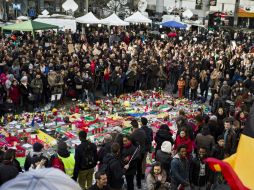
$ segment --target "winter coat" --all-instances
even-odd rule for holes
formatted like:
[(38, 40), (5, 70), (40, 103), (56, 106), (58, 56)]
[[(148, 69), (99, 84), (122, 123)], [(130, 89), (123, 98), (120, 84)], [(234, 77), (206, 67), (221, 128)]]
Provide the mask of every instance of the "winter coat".
[[(211, 170), (209, 168), (208, 164), (206, 164), (203, 162), (198, 158), (193, 158), (190, 164), (190, 183), (196, 186), (197, 186), (201, 187), (206, 185), (207, 183), (211, 181)], [(200, 171), (201, 163), (205, 167), (204, 171)]]
[(48, 81), (51, 91), (52, 94), (62, 94), (63, 90), (63, 84), (64, 86), (63, 78), (61, 74), (57, 74), (56, 72), (50, 72), (48, 76)]
[(84, 89), (90, 91), (94, 90), (93, 89), (93, 79), (90, 77), (86, 78), (84, 78), (83, 83)]
[(48, 158), (45, 157), (42, 152), (37, 152), (31, 151), (31, 153), (30, 151), (26, 157), (25, 161), (24, 166), (25, 171), (29, 171), (30, 168), (32, 164), (34, 164), (35, 159), (36, 161), (40, 161), (40, 160), (44, 159), (46, 160), (45, 165), (47, 168), (49, 165), (49, 163)]
[(197, 134), (195, 142), (197, 147), (198, 148), (203, 147), (204, 149), (205, 147), (208, 152), (208, 155), (212, 150), (213, 146), (215, 145), (215, 141), (213, 136), (211, 135), (203, 135), (200, 133), (198, 134)]
[(167, 175), (168, 176), (169, 176), (171, 168), (171, 163), (172, 159), (171, 154), (161, 151), (163, 150), (158, 150), (156, 154), (156, 161), (159, 161), (161, 164), (163, 169), (166, 171)]
[[(166, 182), (167, 176), (166, 172), (163, 169), (161, 173), (162, 177), (162, 180), (159, 182), (155, 177), (153, 174), (149, 173), (146, 180), (147, 185), (147, 189), (150, 190), (168, 190), (169, 188), (169, 184), (170, 183)], [(158, 183), (158, 187), (156, 187), (157, 185)]]
[(106, 164), (108, 168), (109, 177), (108, 175), (107, 177), (109, 186), (113, 189), (118, 189), (122, 188), (122, 186), (124, 182), (123, 178), (124, 172), (124, 170), (120, 159), (115, 156), (116, 155), (111, 154), (107, 154), (105, 158), (103, 160), (103, 164)]
[(220, 147), (218, 144), (214, 146), (212, 150), (212, 157), (217, 158), (215, 159), (223, 160), (225, 157), (225, 152), (226, 154), (225, 149), (224, 147)]
[(177, 84), (179, 89), (183, 89), (184, 88), (186, 83), (185, 82), (184, 80), (178, 80)]
[(14, 104), (18, 104), (20, 100), (21, 95), (20, 91), (19, 86), (13, 86), (10, 88), (9, 95), (9, 96)]
[(131, 142), (132, 140), (133, 145), (137, 147), (139, 144), (140, 146), (140, 152), (141, 154), (145, 154), (146, 150), (146, 134), (144, 130), (140, 128), (136, 130), (130, 135)]
[(118, 86), (120, 85), (121, 81), (121, 76), (118, 72), (114, 71), (113, 71), (110, 77), (110, 79), (111, 85)]
[(101, 148), (99, 149), (98, 154), (98, 161), (102, 164), (104, 157), (109, 153), (111, 153), (111, 147), (112, 143), (110, 142), (103, 144)]
[[(224, 143), (225, 143), (225, 148), (226, 154), (233, 155), (231, 154), (235, 153), (237, 146), (236, 148), (237, 138), (236, 133), (232, 130), (234, 129), (229, 129), (229, 131), (227, 135), (226, 140)], [(225, 135), (226, 131), (224, 131), (223, 136)]]
[(160, 150), (161, 148), (161, 146), (164, 141), (168, 141), (172, 143), (170, 144), (174, 144), (174, 139), (173, 141), (172, 135), (170, 131), (165, 129), (159, 129), (156, 134), (155, 139), (156, 145), (157, 143), (156, 147), (156, 150)]
[[(138, 152), (137, 150), (134, 156), (134, 153), (136, 149), (136, 148), (133, 144), (129, 144), (131, 145), (125, 146), (123, 148), (122, 153), (123, 165), (124, 165), (128, 164), (132, 156), (133, 156), (133, 158), (129, 165), (129, 168), (126, 170), (125, 175), (133, 175), (133, 177), (136, 173), (137, 169), (137, 166)], [(128, 161), (127, 161), (123, 159), (128, 159)]]
[(126, 80), (126, 85), (131, 87), (135, 85), (136, 75), (134, 71), (130, 70), (126, 72), (126, 78), (127, 82)]
[(201, 79), (200, 82), (200, 89), (208, 89), (209, 87), (209, 77), (205, 77), (203, 81)]
[(6, 182), (16, 177), (19, 173), (18, 169), (10, 162), (8, 161), (2, 161), (4, 162), (0, 163), (0, 186)]
[(43, 83), (41, 78), (39, 79), (36, 78), (31, 81), (31, 85), (30, 85), (32, 89), (32, 92), (35, 94), (42, 94), (43, 90)]
[[(96, 145), (95, 144), (90, 142), (86, 140), (86, 141), (81, 142), (81, 144), (76, 147), (75, 152), (75, 164), (74, 177), (75, 179), (78, 175), (78, 172), (81, 170), (86, 170), (94, 168), (96, 165), (98, 160), (97, 149)], [(91, 149), (91, 153), (92, 152), (94, 157), (93, 157), (95, 165), (88, 168), (84, 165), (85, 163), (85, 159), (87, 152), (86, 153), (87, 148), (90, 151), (89, 149)]]
[(197, 89), (198, 87), (198, 83), (197, 79), (191, 79), (189, 85), (191, 89)]
[(223, 98), (221, 99), (227, 100), (230, 96), (231, 89), (229, 85), (223, 85), (220, 89), (219, 94), (221, 95), (219, 96)]
[(171, 162), (171, 182), (172, 182), (178, 185), (177, 186), (181, 184), (183, 185), (187, 185), (189, 182), (189, 163), (187, 159), (188, 158), (181, 159), (177, 153), (173, 158)]
[(183, 145), (183, 144), (187, 146), (187, 154), (190, 155), (193, 149), (193, 143), (190, 138), (183, 137), (185, 138), (180, 137), (180, 135), (177, 135), (174, 146), (174, 150), (177, 150), (177, 148), (179, 145)]
[(146, 148), (146, 152), (149, 152), (150, 151), (153, 139), (153, 130), (147, 126), (142, 126), (141, 129), (143, 129), (145, 131), (146, 135), (146, 146), (145, 144)]

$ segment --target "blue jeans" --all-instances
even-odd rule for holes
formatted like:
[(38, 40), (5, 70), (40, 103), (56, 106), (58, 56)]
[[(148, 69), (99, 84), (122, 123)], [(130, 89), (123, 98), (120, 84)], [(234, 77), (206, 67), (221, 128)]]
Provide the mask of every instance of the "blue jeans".
[(82, 101), (85, 101), (86, 99), (91, 102), (95, 102), (94, 92), (93, 94), (93, 92), (88, 90), (84, 90), (84, 92), (82, 96)]
[(110, 81), (108, 80), (103, 79), (102, 82), (102, 90), (103, 94), (105, 94), (109, 93), (109, 87)]

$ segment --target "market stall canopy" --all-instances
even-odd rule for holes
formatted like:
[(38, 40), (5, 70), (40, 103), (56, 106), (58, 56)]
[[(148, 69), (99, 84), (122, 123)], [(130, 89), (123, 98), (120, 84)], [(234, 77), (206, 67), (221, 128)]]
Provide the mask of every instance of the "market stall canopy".
[(76, 22), (86, 24), (102, 24), (102, 21), (95, 17), (93, 13), (91, 12), (87, 13), (86, 15), (76, 18)]
[(104, 24), (111, 26), (125, 26), (129, 25), (129, 23), (122, 20), (114, 13), (113, 14), (106, 18), (101, 20)]
[(49, 24), (47, 24), (35, 21), (30, 20), (28, 21), (27, 21), (11, 25), (5, 26), (2, 28), (3, 30), (20, 31), (31, 31), (33, 32), (37, 30), (43, 30), (54, 29), (58, 29), (58, 26)]
[(160, 24), (162, 25), (160, 26), (171, 28), (180, 28), (184, 29), (188, 26), (185, 24), (183, 24), (179, 22), (173, 21), (168, 21)]
[(73, 32), (77, 31), (76, 30), (76, 22), (75, 18), (69, 18), (65, 17), (61, 18), (59, 17), (55, 17), (49, 16), (51, 17), (45, 18), (41, 17), (34, 20), (35, 21), (47, 24), (55, 25), (59, 27), (59, 30), (69, 30), (69, 29)]
[(126, 18), (124, 21), (131, 23), (152, 23), (152, 21), (153, 20), (149, 19), (142, 14), (138, 11), (136, 12), (132, 15)]

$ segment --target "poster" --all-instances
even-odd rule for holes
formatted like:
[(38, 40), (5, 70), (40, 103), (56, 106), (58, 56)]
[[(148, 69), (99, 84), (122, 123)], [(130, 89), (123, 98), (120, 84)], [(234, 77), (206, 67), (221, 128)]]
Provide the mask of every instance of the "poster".
[(203, 0), (196, 0), (196, 4), (195, 9), (200, 10), (202, 9), (203, 4)]

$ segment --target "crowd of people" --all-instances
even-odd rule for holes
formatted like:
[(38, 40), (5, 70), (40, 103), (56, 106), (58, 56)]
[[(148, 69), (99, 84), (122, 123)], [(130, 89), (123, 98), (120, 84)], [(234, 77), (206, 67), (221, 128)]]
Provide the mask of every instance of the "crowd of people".
[(60, 33), (48, 31), (36, 35), (35, 40), (28, 33), (8, 36), (1, 35), (0, 68), (0, 99), (1, 115), (9, 111), (26, 111), (40, 107), (52, 101), (61, 99), (62, 101), (67, 97), (76, 98), (84, 101), (88, 100), (92, 102), (95, 100), (95, 91), (101, 91), (104, 96), (113, 97), (123, 93), (141, 90), (170, 87), (170, 91), (174, 94), (178, 91), (179, 98), (187, 98), (193, 101), (199, 100), (203, 102), (207, 100), (209, 92), (212, 92), (209, 101), (214, 113), (219, 107), (223, 107), (226, 99), (240, 105), (243, 100), (251, 102), (254, 88), (253, 66), (252, 43), (252, 35), (239, 32), (234, 34), (222, 31), (212, 33), (205, 31), (198, 33), (194, 31), (181, 31), (177, 32), (178, 37), (162, 39), (151, 36), (145, 29), (139, 33), (135, 30), (125, 30), (121, 28), (114, 28), (111, 33), (104, 31), (91, 31), (86, 35), (68, 32)]
[[(56, 154), (48, 156), (43, 153), (43, 145), (36, 142), (33, 146), (33, 151), (27, 155), (24, 170), (30, 172), (47, 167), (57, 168), (65, 172), (69, 177), (78, 182), (82, 189), (114, 189), (119, 190), (123, 188), (125, 178), (127, 190), (134, 190), (134, 180), (138, 189), (142, 189), (142, 180), (146, 180), (147, 188), (151, 190), (178, 189), (195, 189), (221, 188), (226, 183), (221, 174), (212, 172), (204, 161), (207, 156), (223, 159), (235, 153), (240, 136), (244, 128), (250, 107), (253, 101), (254, 85), (253, 66), (253, 36), (242, 32), (210, 31), (176, 31), (178, 37), (161, 38), (150, 36), (146, 29), (131, 29), (115, 28), (110, 31), (91, 30), (85, 35), (77, 33), (48, 31), (36, 34), (35, 39), (28, 33), (18, 33), (8, 36), (1, 34), (0, 67), (0, 115), (10, 112), (30, 111), (35, 108), (39, 108), (52, 101), (59, 100), (63, 102), (69, 97), (91, 102), (95, 101), (95, 91), (100, 90), (104, 96), (112, 97), (138, 90), (142, 90), (160, 88), (174, 94), (178, 93), (178, 97), (204, 103), (209, 102), (211, 109), (211, 115), (206, 115), (202, 108), (198, 109), (195, 118), (187, 118), (184, 111), (180, 110), (176, 120), (177, 128), (177, 134), (175, 140), (167, 124), (162, 124), (154, 136), (146, 118), (140, 118), (141, 127), (136, 119), (132, 121), (132, 133), (128, 135), (122, 135), (120, 127), (114, 128), (113, 132), (104, 137), (104, 143), (98, 151), (96, 145), (87, 140), (85, 131), (78, 134), (82, 143), (76, 147), (75, 154), (70, 153), (65, 142), (59, 142)], [(15, 157), (15, 151), (10, 149), (1, 151), (0, 176), (0, 185), (17, 176), (23, 171)], [(146, 157), (151, 153), (152, 141), (156, 141), (155, 154), (155, 162), (146, 177)], [(96, 183), (92, 186), (93, 176), (98, 163), (98, 170), (95, 175)]]
[[(84, 130), (79, 132), (79, 138), (82, 143), (75, 148), (75, 155), (71, 153), (65, 141), (59, 141), (56, 152), (50, 155), (44, 149), (43, 145), (37, 142), (33, 146), (33, 150), (27, 154), (23, 171), (15, 157), (15, 150), (11, 149), (1, 151), (0, 162), (0, 186), (24, 172), (29, 172), (46, 168), (56, 168), (63, 171), (71, 179), (78, 182), (82, 189), (97, 190), (121, 189), (134, 190), (134, 181), (138, 189), (159, 190), (166, 190), (191, 189), (195, 190), (206, 189), (222, 189), (227, 187), (227, 183), (223, 178), (222, 174), (213, 172), (205, 161), (206, 157), (213, 157), (221, 160), (228, 157), (236, 152), (237, 144), (242, 130), (244, 126), (240, 126), (240, 121), (232, 117), (224, 119), (222, 124), (219, 123), (219, 119), (214, 115), (210, 117), (200, 109), (196, 114), (195, 121), (187, 119), (184, 112), (180, 109), (177, 119), (177, 134), (174, 140), (172, 132), (167, 124), (162, 124), (154, 136), (153, 132), (146, 117), (140, 117), (141, 127), (136, 119), (131, 120), (132, 130), (128, 135), (122, 135), (122, 128), (117, 126), (113, 128), (112, 132), (104, 136), (103, 144), (99, 147), (87, 139), (87, 134)], [(154, 162), (150, 168), (146, 162), (150, 154), (154, 154)], [(153, 150), (152, 141), (155, 141), (156, 145), (154, 152)], [(142, 180), (145, 180), (146, 186), (142, 188)], [(95, 177), (96, 183), (92, 185), (95, 170)], [(165, 123), (167, 122), (167, 118), (165, 118)]]

